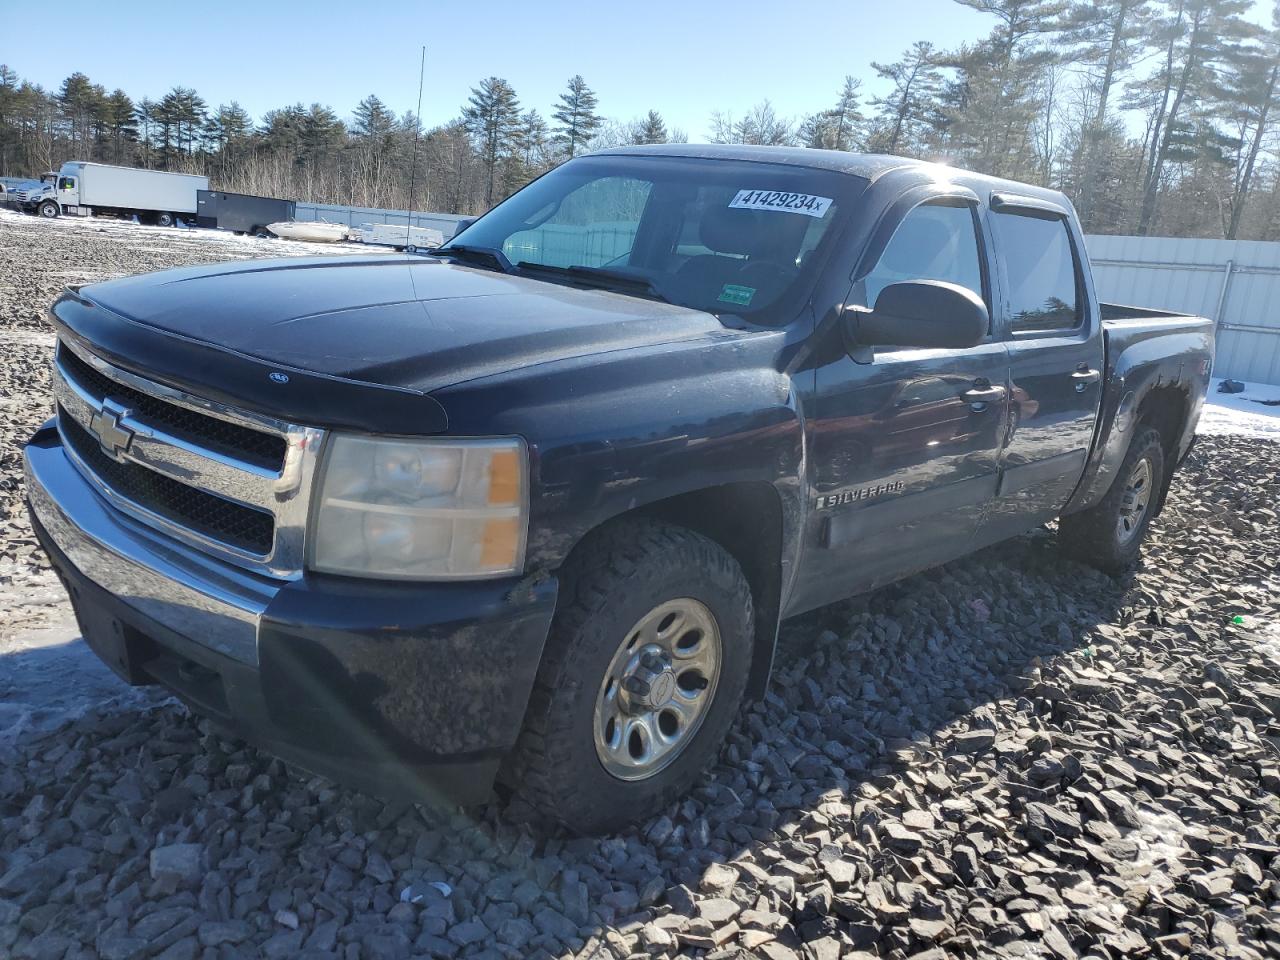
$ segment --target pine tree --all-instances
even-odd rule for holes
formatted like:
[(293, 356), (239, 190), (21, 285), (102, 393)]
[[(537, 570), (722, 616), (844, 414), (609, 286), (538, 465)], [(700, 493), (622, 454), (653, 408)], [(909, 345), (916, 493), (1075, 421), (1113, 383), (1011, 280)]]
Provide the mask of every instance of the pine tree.
[(1142, 200), (1137, 231), (1143, 235), (1149, 233), (1156, 217), (1159, 194), (1165, 178), (1166, 168), (1179, 138), (1186, 136), (1188, 121), (1183, 117), (1184, 110), (1209, 92), (1215, 73), (1239, 40), (1253, 32), (1241, 15), (1250, 7), (1249, 0), (1175, 0), (1173, 7), (1161, 23), (1159, 32), (1164, 50), (1158, 72), (1145, 85), (1145, 96), (1138, 99), (1149, 108), (1147, 148), (1142, 183)]
[(1151, 0), (1085, 0), (1073, 4), (1061, 19), (1062, 29), (1055, 45), (1063, 58), (1084, 68), (1083, 92), (1086, 102), (1080, 114), (1080, 126), (1072, 156), (1073, 178), (1078, 185), (1075, 199), (1078, 214), (1087, 233), (1094, 228), (1094, 199), (1100, 176), (1099, 168), (1106, 160), (1102, 150), (1116, 146), (1110, 112), (1117, 84), (1147, 47), (1146, 37), (1152, 15)]
[(667, 129), (660, 112), (650, 109), (646, 116), (637, 126), (636, 131), (635, 142), (641, 144), (659, 144), (669, 142)]
[(1273, 131), (1280, 108), (1280, 0), (1277, 0), (1272, 16), (1272, 28), (1261, 34), (1257, 43), (1239, 47), (1229, 59), (1217, 93), (1237, 133), (1240, 145), (1235, 157), (1229, 219), (1225, 233), (1226, 239), (1236, 239), (1254, 182), (1263, 145)]
[(122, 89), (116, 89), (104, 102), (102, 115), (103, 121), (102, 147), (111, 163), (124, 164), (131, 160), (134, 146), (139, 135), (132, 101)]
[(183, 156), (191, 157), (197, 139), (203, 130), (206, 119), (206, 103), (193, 89), (176, 86), (155, 106), (154, 115), (161, 128), (161, 162), (167, 169)]
[(964, 47), (941, 61), (958, 74), (948, 91), (949, 121), (946, 141), (953, 153), (963, 162), (977, 170), (999, 176), (1035, 177), (1044, 167), (1036, 161), (1039, 145), (1036, 134), (1047, 89), (1054, 81), (1046, 72), (1056, 61), (1055, 52), (1044, 43), (1047, 37), (1062, 30), (1067, 0), (958, 0), (960, 4), (997, 17), (997, 27), (979, 43)]
[(551, 116), (556, 125), (553, 129), (555, 142), (560, 145), (566, 157), (572, 158), (588, 143), (602, 123), (602, 118), (595, 112), (598, 105), (598, 97), (586, 84), (581, 75), (576, 75), (569, 79), (566, 92), (560, 95), (558, 104)]
[(871, 63), (872, 67), (880, 78), (891, 82), (891, 93), (871, 101), (878, 111), (870, 146), (874, 151), (894, 154), (919, 152), (924, 135), (933, 124), (933, 114), (942, 83), (942, 76), (938, 64), (938, 55), (931, 43), (918, 40), (898, 61), (889, 64)]
[(77, 154), (79, 159), (93, 159), (93, 144), (97, 137), (105, 107), (105, 93), (102, 87), (92, 84), (88, 77), (80, 72), (76, 72), (65, 79), (56, 97), (61, 119), (65, 125), (65, 133), (70, 143), (72, 151)]
[(846, 75), (841, 92), (834, 107), (808, 117), (801, 126), (798, 138), (805, 146), (818, 149), (853, 150), (860, 137), (860, 126), (864, 119), (859, 106), (861, 80)]
[(547, 123), (536, 109), (530, 109), (520, 117), (519, 143), (524, 167), (530, 172), (543, 170), (547, 164), (547, 152), (549, 133)]
[(135, 119), (140, 127), (140, 142), (142, 149), (143, 166), (150, 169), (152, 165), (152, 152), (155, 147), (154, 130), (158, 125), (157, 116), (158, 105), (149, 98), (144, 98), (135, 105)]
[(220, 105), (209, 119), (206, 134), (210, 150), (225, 160), (232, 160), (243, 151), (253, 132), (253, 122), (247, 111), (236, 100), (228, 105)]
[(497, 77), (488, 77), (472, 90), (468, 103), (463, 110), (463, 119), (467, 129), (478, 147), (486, 174), (485, 206), (493, 206), (499, 163), (512, 154), (517, 144), (520, 127), (520, 106), (515, 91), (507, 81)]

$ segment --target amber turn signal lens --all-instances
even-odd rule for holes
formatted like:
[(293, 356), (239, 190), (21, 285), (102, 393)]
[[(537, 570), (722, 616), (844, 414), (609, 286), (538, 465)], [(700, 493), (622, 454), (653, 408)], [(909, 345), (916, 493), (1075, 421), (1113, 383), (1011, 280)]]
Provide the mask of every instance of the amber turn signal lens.
[(514, 450), (496, 451), (490, 455), (490, 475), (488, 504), (492, 506), (513, 506), (518, 504), (520, 497), (521, 464), (518, 452)]
[(520, 546), (520, 528), (517, 518), (505, 518), (487, 521), (484, 528), (480, 564), (483, 569), (505, 569), (513, 566)]

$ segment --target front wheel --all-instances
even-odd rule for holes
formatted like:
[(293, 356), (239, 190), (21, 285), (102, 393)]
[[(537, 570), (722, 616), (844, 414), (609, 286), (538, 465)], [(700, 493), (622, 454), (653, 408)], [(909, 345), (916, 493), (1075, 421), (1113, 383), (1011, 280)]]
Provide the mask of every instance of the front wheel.
[(1139, 430), (1132, 440), (1123, 462), (1108, 493), (1092, 508), (1061, 518), (1059, 522), (1059, 541), (1065, 551), (1075, 558), (1113, 575), (1121, 574), (1136, 562), (1153, 513), (1158, 505), (1164, 482), (1164, 451), (1159, 433), (1152, 427)]
[(42, 218), (51, 219), (58, 217), (60, 213), (59, 205), (55, 201), (49, 200), (45, 200), (39, 204), (38, 213)]
[(736, 560), (714, 541), (687, 529), (645, 520), (630, 520), (601, 532), (567, 564), (562, 576), (561, 597), (520, 740), (506, 777), (515, 792), (543, 815), (579, 833), (611, 832), (660, 810), (683, 794), (717, 753), (742, 700), (751, 663), (754, 623), (751, 590)]

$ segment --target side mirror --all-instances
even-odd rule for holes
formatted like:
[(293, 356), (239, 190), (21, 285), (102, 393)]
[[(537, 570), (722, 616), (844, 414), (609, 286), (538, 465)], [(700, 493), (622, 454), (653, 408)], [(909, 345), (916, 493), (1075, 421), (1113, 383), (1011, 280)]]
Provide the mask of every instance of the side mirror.
[(980, 344), (989, 330), (990, 318), (985, 303), (969, 289), (949, 282), (930, 280), (917, 280), (891, 284), (881, 291), (872, 309), (846, 311), (845, 339), (848, 345), (859, 347), (873, 346), (935, 348), (967, 348)]

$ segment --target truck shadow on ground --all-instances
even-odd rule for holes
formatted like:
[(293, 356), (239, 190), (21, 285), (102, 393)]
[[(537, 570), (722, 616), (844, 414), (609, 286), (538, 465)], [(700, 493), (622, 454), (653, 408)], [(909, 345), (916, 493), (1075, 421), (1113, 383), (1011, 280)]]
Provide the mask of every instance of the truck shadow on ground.
[[(532, 956), (561, 947), (577, 951), (611, 931), (650, 919), (655, 904), (685, 905), (711, 864), (750, 860), (767, 903), (800, 924), (821, 919), (806, 915), (804, 864), (827, 843), (873, 874), (908, 878), (902, 852), (875, 843), (866, 827), (937, 807), (929, 791), (978, 769), (1000, 735), (991, 706), (1036, 684), (1039, 660), (1074, 650), (1084, 667), (1099, 631), (1132, 615), (1125, 607), (1127, 585), (1063, 559), (1048, 531), (1038, 531), (854, 600), (827, 607), (785, 624), (768, 695), (742, 713), (718, 762), (675, 807), (619, 836), (587, 839), (527, 823), (527, 812), (515, 799), (452, 814), (378, 799), (304, 775), (291, 775), (282, 762), (217, 733), (170, 701), (142, 713), (91, 714), (68, 722), (34, 746), (0, 745), (4, 766), (28, 772), (0, 784), (0, 812), (17, 816), (37, 793), (55, 800), (79, 844), (87, 833), (130, 835), (117, 866), (135, 872), (143, 898), (185, 895), (157, 888), (147, 871), (147, 850), (177, 840), (202, 843), (214, 880), (203, 878), (191, 905), (226, 920), (233, 901), (203, 888), (243, 869), (255, 880), (234, 901), (237, 918), (268, 909), (268, 893), (286, 889), (293, 910), (307, 903), (299, 930), (261, 929), (299, 949), (324, 916), (374, 927), (403, 953), (460, 951), (458, 925)], [(1050, 701), (1054, 724), (1071, 724), (1075, 703)], [(112, 789), (127, 758), (131, 789), (121, 798)], [(1013, 768), (1001, 771), (1011, 789), (1035, 792)], [(96, 802), (98, 814), (77, 816), (77, 806)], [(854, 806), (859, 832), (845, 832)], [(123, 890), (130, 881), (116, 876), (111, 887)], [(3, 658), (13, 668), (27, 654)]]

